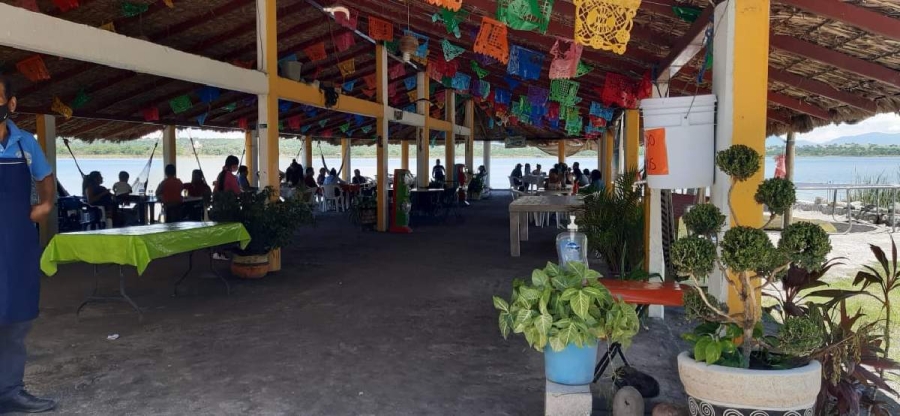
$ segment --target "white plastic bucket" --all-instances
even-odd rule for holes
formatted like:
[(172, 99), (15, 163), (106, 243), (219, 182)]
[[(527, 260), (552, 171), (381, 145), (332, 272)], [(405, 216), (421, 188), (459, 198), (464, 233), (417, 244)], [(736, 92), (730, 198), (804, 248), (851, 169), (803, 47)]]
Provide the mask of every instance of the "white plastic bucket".
[(715, 151), (714, 139), (715, 127), (715, 109), (716, 99), (715, 95), (701, 95), (697, 96), (645, 99), (640, 101), (646, 138), (648, 130), (661, 128), (665, 129), (665, 157), (668, 170), (666, 174), (653, 173), (648, 164), (647, 177), (648, 187), (655, 189), (675, 189), (708, 187), (713, 184)]

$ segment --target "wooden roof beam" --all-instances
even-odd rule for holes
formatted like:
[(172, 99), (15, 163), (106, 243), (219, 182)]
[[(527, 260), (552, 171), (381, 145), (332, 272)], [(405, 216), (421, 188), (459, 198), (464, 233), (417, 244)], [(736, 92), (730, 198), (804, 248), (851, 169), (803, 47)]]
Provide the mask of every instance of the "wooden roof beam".
[(768, 101), (783, 107), (815, 117), (824, 120), (831, 120), (831, 116), (828, 111), (816, 106), (786, 95), (770, 91), (769, 91), (767, 97)]
[(813, 43), (808, 42), (788, 36), (771, 34), (770, 39), (771, 47), (799, 56), (838, 68), (864, 77), (882, 82), (900, 89), (900, 72), (878, 64), (844, 54)]
[(836, 89), (826, 83), (791, 73), (786, 70), (782, 70), (769, 66), (768, 74), (770, 81), (774, 81), (824, 97), (850, 106), (867, 112), (873, 115), (877, 113), (877, 107), (876, 103), (863, 97)]
[(900, 19), (896, 19), (868, 9), (838, 0), (776, 0), (781, 3), (792, 6), (816, 15), (840, 22), (889, 39), (900, 41)]
[(677, 75), (680, 70), (686, 65), (702, 50), (704, 50), (704, 42), (707, 28), (710, 23), (714, 10), (714, 6), (707, 6), (685, 34), (677, 40), (671, 49), (669, 55), (660, 61), (658, 65), (657, 82), (663, 82)]

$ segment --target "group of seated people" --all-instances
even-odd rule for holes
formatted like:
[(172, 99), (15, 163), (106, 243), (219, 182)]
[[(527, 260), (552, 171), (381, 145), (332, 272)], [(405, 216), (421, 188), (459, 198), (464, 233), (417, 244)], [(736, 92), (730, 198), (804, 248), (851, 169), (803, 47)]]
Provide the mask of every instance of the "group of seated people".
[(523, 168), (522, 164), (517, 164), (511, 173), (510, 177), (515, 187), (520, 191), (524, 191), (528, 188), (524, 176), (529, 175), (543, 178), (541, 184), (545, 190), (559, 190), (568, 189), (574, 187), (591, 192), (596, 192), (602, 190), (604, 186), (601, 172), (598, 170), (580, 169), (579, 162), (576, 162), (570, 167), (564, 164), (555, 164), (546, 174), (545, 179), (540, 164), (536, 164), (536, 168), (532, 171), (530, 164), (526, 163)]
[[(213, 190), (206, 182), (203, 172), (198, 169), (193, 170), (190, 183), (183, 183), (177, 176), (176, 166), (169, 164), (164, 167), (165, 178), (157, 185), (155, 195), (164, 208), (166, 222), (175, 222), (185, 220), (202, 220), (203, 207), (208, 206), (212, 200)], [(125, 203), (140, 202), (137, 198), (132, 197), (133, 189), (129, 183), (130, 175), (124, 171), (119, 173), (119, 180), (109, 189), (103, 186), (104, 179), (100, 171), (93, 171), (84, 177), (83, 188), (85, 202), (91, 207), (102, 207), (107, 217), (112, 220), (114, 226), (121, 226), (138, 221), (139, 216), (122, 208)], [(239, 159), (231, 154), (226, 159), (225, 163), (214, 184), (216, 192), (231, 192), (238, 194), (252, 190), (248, 178), (248, 170), (246, 166), (239, 166)], [(185, 204), (185, 198), (197, 198), (203, 204)]]
[[(339, 172), (334, 168), (328, 169), (325, 167), (320, 168), (317, 176), (313, 167), (304, 167), (294, 158), (284, 174), (284, 178), (288, 186), (298, 189), (302, 192), (310, 192), (319, 195), (323, 195), (323, 187), (330, 185), (343, 185), (348, 183), (340, 178)], [(360, 169), (355, 169), (352, 177), (350, 183), (354, 185), (364, 185), (369, 183), (369, 179), (361, 175)], [(335, 195), (340, 195), (340, 186), (335, 189)]]

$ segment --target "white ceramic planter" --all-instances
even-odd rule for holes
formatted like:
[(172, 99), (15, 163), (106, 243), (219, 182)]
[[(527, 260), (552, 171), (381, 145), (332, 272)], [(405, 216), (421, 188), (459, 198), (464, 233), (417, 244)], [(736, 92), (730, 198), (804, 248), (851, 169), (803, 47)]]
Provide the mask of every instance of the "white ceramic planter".
[(712, 365), (695, 361), (686, 351), (678, 356), (679, 375), (688, 396), (690, 415), (696, 416), (813, 416), (815, 409), (816, 399), (821, 387), (821, 364), (816, 360), (803, 367), (787, 370), (761, 370), (743, 369)]

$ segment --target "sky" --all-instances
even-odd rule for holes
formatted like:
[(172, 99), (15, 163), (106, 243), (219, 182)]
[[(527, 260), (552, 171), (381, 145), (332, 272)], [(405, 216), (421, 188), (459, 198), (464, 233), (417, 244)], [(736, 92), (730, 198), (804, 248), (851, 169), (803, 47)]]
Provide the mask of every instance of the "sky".
[(841, 137), (862, 135), (862, 134), (878, 132), (883, 133), (893, 133), (900, 134), (900, 115), (893, 113), (886, 113), (877, 115), (854, 125), (847, 124), (831, 125), (820, 127), (808, 133), (798, 134), (796, 140), (800, 140), (818, 143), (824, 142)]

